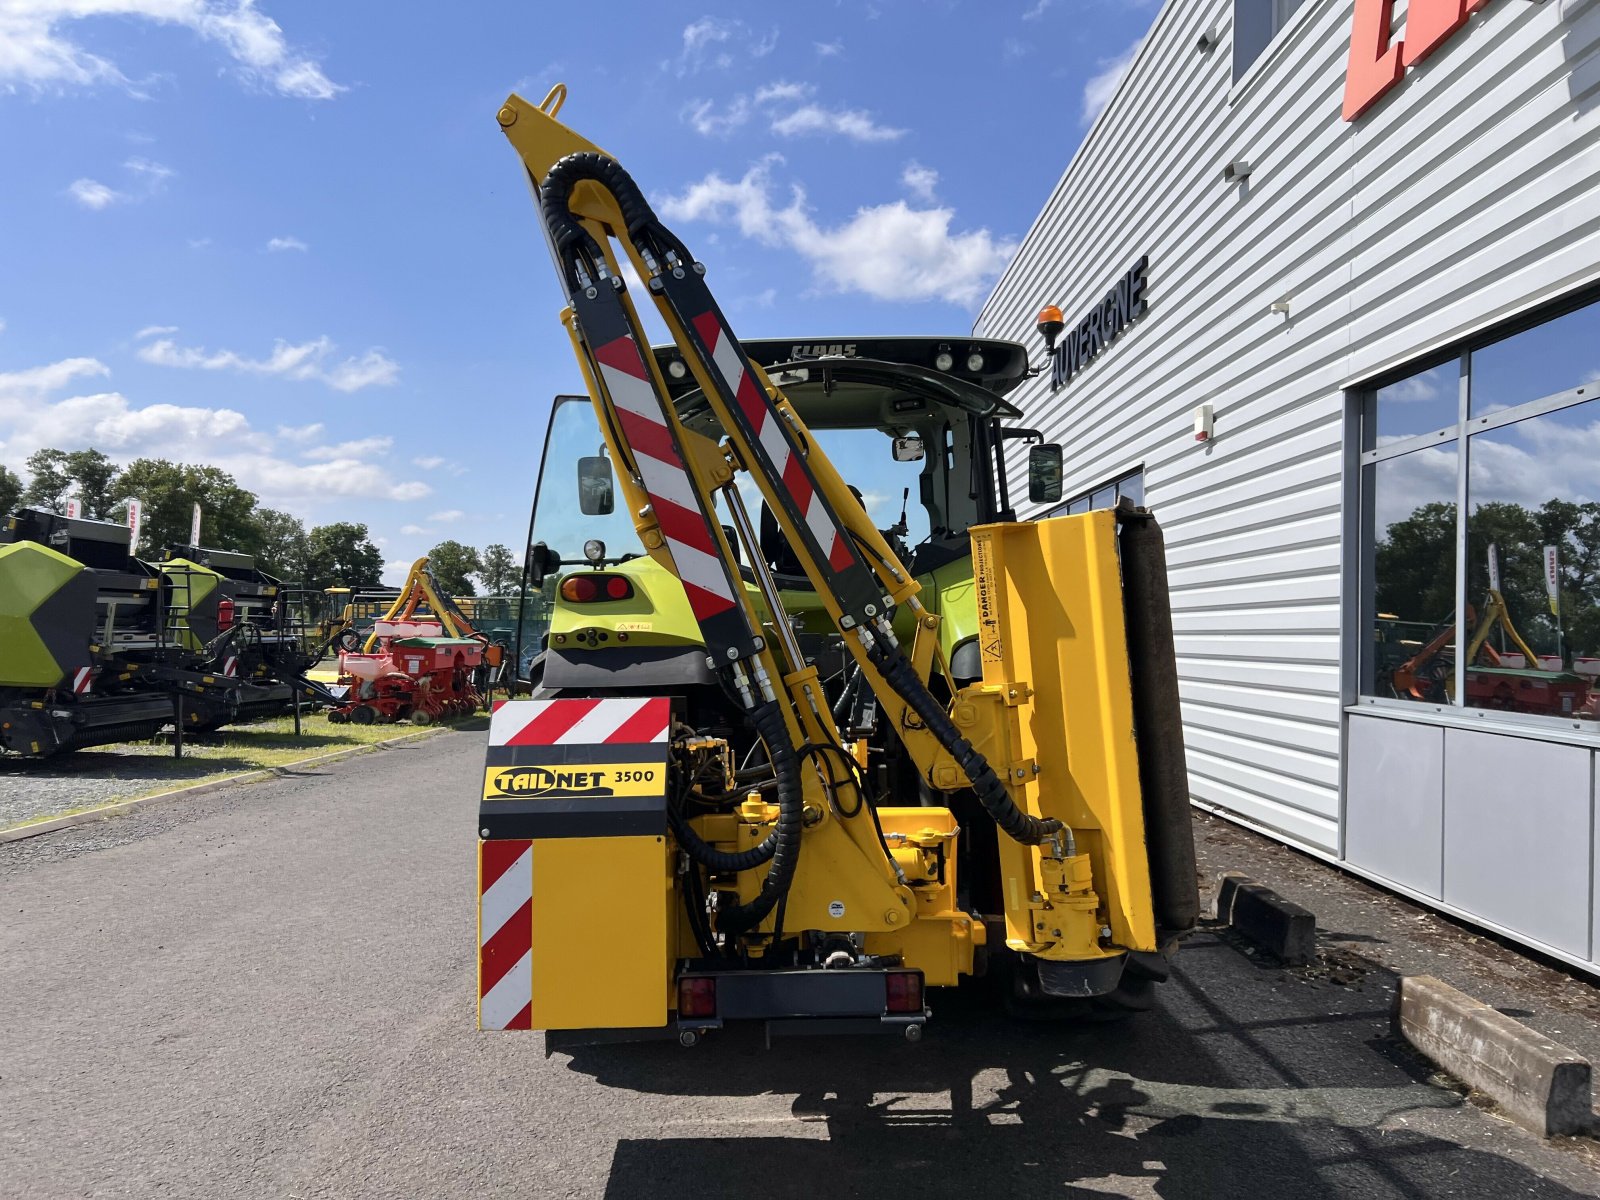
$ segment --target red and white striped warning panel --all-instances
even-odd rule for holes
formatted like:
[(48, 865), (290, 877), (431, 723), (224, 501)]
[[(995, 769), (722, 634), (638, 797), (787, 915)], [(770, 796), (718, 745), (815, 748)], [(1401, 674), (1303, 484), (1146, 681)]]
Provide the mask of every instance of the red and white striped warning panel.
[(736, 603), (731, 579), (716, 545), (706, 515), (701, 510), (693, 484), (678, 453), (639, 348), (631, 338), (623, 336), (594, 349), (603, 382), (613, 402), (626, 439), (634, 455), (655, 516), (698, 622), (733, 609)]
[(480, 841), (479, 846), (479, 1028), (483, 1030), (530, 1029), (533, 974), (532, 945), (532, 841), (519, 839)]
[(234, 677), (237, 673), (238, 656), (234, 655), (230, 655), (225, 660), (222, 673), (224, 677)]
[(792, 500), (797, 511), (801, 513), (816, 542), (835, 571), (845, 570), (853, 561), (847, 538), (834, 522), (821, 495), (816, 491), (780, 415), (769, 405), (759, 381), (745, 368), (744, 359), (734, 338), (722, 326), (715, 313), (707, 311), (694, 319), (694, 324), (730, 394), (734, 395), (740, 408)]
[(496, 708), (491, 717), (489, 747), (635, 745), (666, 742), (671, 719), (670, 700), (664, 697), (643, 698), (598, 698), (508, 701)]
[(92, 679), (92, 667), (84, 667), (76, 670), (73, 675), (72, 686), (73, 693), (77, 695), (86, 695), (90, 690)]

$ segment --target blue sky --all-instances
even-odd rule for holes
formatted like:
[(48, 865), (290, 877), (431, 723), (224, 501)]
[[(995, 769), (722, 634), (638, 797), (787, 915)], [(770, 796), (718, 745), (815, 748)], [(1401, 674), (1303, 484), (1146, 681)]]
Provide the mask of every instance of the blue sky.
[(556, 314), (562, 302), (520, 170), (493, 117), (510, 89), (537, 101), (559, 79), (571, 88), (563, 120), (622, 159), (698, 257), (741, 336), (964, 331), (1154, 17), (1156, 3), (1074, 0), (587, 6), (216, 0), (0, 0), (0, 412), (0, 460), (16, 471), (38, 446), (96, 446), (123, 462), (146, 455), (222, 465), (269, 504), (315, 522), (366, 521), (390, 563), (405, 563), (444, 537), (521, 546), (550, 395), (580, 387)]

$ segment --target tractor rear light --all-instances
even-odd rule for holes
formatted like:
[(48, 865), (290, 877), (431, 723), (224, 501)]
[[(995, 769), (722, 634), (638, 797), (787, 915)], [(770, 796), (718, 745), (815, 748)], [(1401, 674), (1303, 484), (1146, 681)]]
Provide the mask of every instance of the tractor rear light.
[(583, 604), (607, 601), (618, 601), (632, 598), (635, 592), (631, 582), (626, 576), (592, 572), (568, 576), (560, 586), (560, 596), (568, 602)]
[(914, 971), (895, 971), (886, 975), (886, 1012), (900, 1014), (919, 1013), (923, 1011), (923, 990), (921, 973)]
[(680, 1018), (714, 1018), (716, 1014), (716, 980), (712, 977), (685, 977), (678, 980), (678, 1014)]

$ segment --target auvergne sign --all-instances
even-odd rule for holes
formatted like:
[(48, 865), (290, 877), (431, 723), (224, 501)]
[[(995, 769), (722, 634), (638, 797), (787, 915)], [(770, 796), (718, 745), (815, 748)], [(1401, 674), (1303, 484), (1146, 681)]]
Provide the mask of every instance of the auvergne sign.
[(1129, 324), (1144, 314), (1147, 308), (1146, 299), (1148, 260), (1147, 256), (1140, 258), (1116, 283), (1101, 302), (1089, 311), (1074, 329), (1068, 329), (1057, 343), (1052, 356), (1051, 389), (1060, 388), (1122, 334)]

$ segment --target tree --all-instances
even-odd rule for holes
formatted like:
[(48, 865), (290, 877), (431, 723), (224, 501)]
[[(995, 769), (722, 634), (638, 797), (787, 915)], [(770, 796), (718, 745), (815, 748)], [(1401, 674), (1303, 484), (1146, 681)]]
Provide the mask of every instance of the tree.
[(472, 596), (476, 594), (470, 576), (483, 570), (483, 565), (476, 549), (453, 540), (447, 540), (435, 546), (428, 554), (430, 569), (441, 588), (452, 596)]
[(65, 512), (67, 500), (75, 496), (82, 503), (82, 516), (93, 519), (104, 519), (110, 516), (119, 495), (117, 490), (118, 472), (114, 463), (103, 453), (92, 448), (73, 451), (45, 448), (32, 453), (26, 462), (30, 482), (22, 498), (25, 505), (61, 513)]
[(382, 555), (370, 539), (367, 525), (358, 523), (338, 522), (313, 528), (307, 538), (307, 554), (304, 583), (315, 588), (342, 586), (358, 589), (380, 586), (383, 567)]
[(251, 553), (258, 551), (261, 535), (255, 512), (258, 497), (238, 485), (231, 475), (216, 467), (174, 463), (158, 459), (138, 459), (131, 463), (116, 480), (115, 495), (120, 502), (137, 497), (143, 504), (141, 546), (147, 555), (155, 555), (166, 546), (188, 544), (194, 503), (201, 504), (203, 515), (201, 540), (205, 545)]
[(487, 596), (507, 595), (517, 589), (520, 579), (520, 564), (513, 556), (509, 548), (501, 544), (491, 544), (484, 549), (480, 559), (481, 565), (477, 574)]
[(1391, 614), (1406, 622), (1438, 623), (1447, 620), (1455, 608), (1456, 508), (1453, 503), (1434, 502), (1418, 507), (1407, 519), (1392, 523), (1375, 551), (1376, 603), (1378, 612)]
[(17, 510), (23, 491), (23, 486), (19, 477), (7, 467), (0, 465), (0, 520)]
[(259, 509), (255, 515), (258, 534), (256, 554), (258, 565), (262, 570), (287, 582), (303, 582), (307, 576), (310, 547), (309, 537), (301, 521), (289, 513), (271, 509)]

